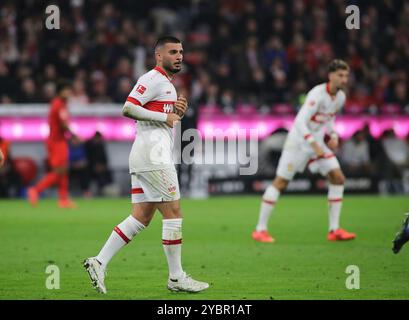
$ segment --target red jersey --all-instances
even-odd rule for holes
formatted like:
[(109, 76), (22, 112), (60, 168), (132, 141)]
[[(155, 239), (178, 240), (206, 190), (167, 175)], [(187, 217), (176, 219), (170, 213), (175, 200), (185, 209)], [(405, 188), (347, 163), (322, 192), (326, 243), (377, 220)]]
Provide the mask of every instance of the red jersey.
[(8, 156), (9, 146), (9, 142), (5, 140), (1, 139), (0, 142), (0, 150), (2, 151), (4, 158), (5, 162), (7, 160)]
[(51, 105), (49, 115), (48, 122), (49, 120), (49, 126), (50, 130), (49, 137), (50, 142), (66, 141), (65, 131), (63, 123), (68, 121), (69, 116), (66, 102), (59, 97), (55, 97), (51, 102)]

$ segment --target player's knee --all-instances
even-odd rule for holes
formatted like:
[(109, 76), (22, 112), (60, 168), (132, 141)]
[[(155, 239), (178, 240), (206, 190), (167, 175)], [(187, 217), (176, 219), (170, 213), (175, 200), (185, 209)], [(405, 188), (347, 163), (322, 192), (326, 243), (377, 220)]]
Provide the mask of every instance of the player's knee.
[(182, 214), (181, 209), (179, 204), (176, 204), (169, 206), (164, 210), (162, 212), (165, 219), (175, 219), (182, 218)]
[(149, 225), (152, 219), (152, 216), (149, 216), (141, 214), (134, 212), (133, 211), (132, 215), (137, 221), (141, 223), (146, 227)]
[(154, 214), (155, 213), (149, 210), (146, 210), (146, 208), (142, 208), (138, 205), (134, 205), (132, 211), (132, 216), (141, 223), (147, 227), (150, 223), (153, 217)]
[(342, 185), (344, 184), (346, 179), (342, 172), (343, 171), (338, 170), (330, 172), (329, 177), (330, 183), (338, 185)]
[(180, 206), (175, 206), (170, 209), (170, 215), (174, 217), (172, 218), (181, 218), (182, 216), (182, 214)]
[(289, 181), (284, 179), (280, 177), (276, 177), (273, 182), (273, 186), (281, 192), (283, 191), (287, 188)]

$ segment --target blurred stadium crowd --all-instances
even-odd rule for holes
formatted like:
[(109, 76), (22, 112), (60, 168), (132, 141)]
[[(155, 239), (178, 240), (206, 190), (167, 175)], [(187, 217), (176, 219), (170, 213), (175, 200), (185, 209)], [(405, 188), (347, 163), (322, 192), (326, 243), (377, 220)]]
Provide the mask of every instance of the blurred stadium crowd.
[[(61, 30), (47, 30), (44, 26), (46, 6), (52, 2), (28, 0), (3, 0), (0, 4), (0, 103), (25, 103), (48, 102), (55, 93), (55, 81), (61, 77), (73, 80), (74, 94), (72, 102), (82, 103), (95, 102), (123, 102), (139, 76), (154, 65), (152, 47), (158, 34), (173, 34), (183, 40), (186, 54), (184, 71), (175, 80), (176, 86), (190, 92), (190, 103), (218, 105), (227, 113), (240, 104), (250, 104), (270, 110), (272, 104), (284, 103), (294, 108), (302, 103), (304, 95), (313, 85), (325, 80), (327, 62), (336, 56), (348, 61), (352, 69), (351, 83), (348, 101), (344, 113), (409, 113), (409, 18), (409, 0), (354, 1), (332, 0), (299, 0), (287, 1), (259, 0), (255, 1), (235, 0), (183, 0), (170, 2), (121, 0), (117, 1), (87, 0), (51, 1), (59, 6), (61, 14)], [(345, 4), (359, 4), (361, 16), (361, 30), (347, 30), (345, 26)]]
[[(409, 114), (409, 0), (350, 1), (338, 0), (216, 0), (141, 1), (69, 0), (42, 1), (30, 0), (1, 0), (0, 5), (0, 104), (29, 103), (47, 103), (55, 96), (57, 82), (62, 78), (72, 80), (73, 94), (69, 102), (92, 108), (92, 103), (123, 103), (139, 76), (154, 66), (153, 46), (158, 35), (171, 34), (182, 39), (185, 51), (183, 69), (173, 81), (179, 92), (189, 97), (190, 111), (182, 125), (195, 128), (199, 110), (211, 112), (215, 110), (229, 114), (241, 109), (256, 110), (261, 113), (291, 114), (296, 112), (311, 87), (326, 80), (326, 64), (335, 57), (345, 59), (351, 67), (351, 79), (346, 106), (342, 112), (349, 114)], [(383, 190), (386, 194), (408, 192), (402, 183), (404, 175), (409, 182), (409, 139), (398, 140), (392, 131), (386, 131), (379, 140), (373, 139), (367, 129), (358, 132), (348, 141), (343, 142), (338, 154), (347, 175), (361, 174), (375, 176), (384, 182)], [(89, 141), (83, 143), (75, 137), (71, 140), (70, 155), (72, 186), (83, 195), (101, 194), (101, 190), (112, 183), (112, 176), (102, 137), (97, 135)], [(0, 172), (0, 196), (16, 196), (24, 182), (13, 164), (8, 141), (0, 139), (0, 147), (9, 156), (8, 164)], [(347, 30), (345, 26), (345, 7), (351, 3), (360, 7), (360, 30)], [(45, 8), (50, 4), (57, 4), (61, 13), (60, 30), (47, 30)], [(263, 157), (260, 161), (260, 173), (273, 173), (270, 139), (260, 142)], [(92, 185), (96, 186), (96, 191), (90, 192)], [(274, 159), (282, 149), (277, 149)]]

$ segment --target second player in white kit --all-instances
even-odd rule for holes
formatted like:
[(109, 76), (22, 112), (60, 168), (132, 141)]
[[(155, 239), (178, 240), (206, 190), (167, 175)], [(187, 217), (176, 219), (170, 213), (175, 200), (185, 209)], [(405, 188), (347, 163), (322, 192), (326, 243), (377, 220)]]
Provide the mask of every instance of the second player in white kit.
[[(329, 83), (323, 83), (313, 88), (308, 94), (305, 102), (296, 117), (294, 124), (289, 133), (284, 146), (277, 170), (277, 175), (288, 180), (292, 180), (296, 172), (303, 172), (307, 165), (312, 172), (318, 172), (325, 176), (332, 170), (340, 167), (338, 162), (334, 154), (324, 142), (324, 137), (325, 131), (323, 130), (324, 126), (328, 135), (336, 138), (337, 135), (334, 129), (335, 114), (341, 109), (345, 102), (345, 94), (342, 90), (338, 90), (335, 96), (331, 96), (328, 92)], [(317, 143), (324, 153), (318, 160), (316, 153), (311, 145), (312, 140)]]
[[(337, 159), (333, 152), (338, 147), (338, 136), (334, 128), (335, 116), (345, 103), (346, 97), (344, 90), (348, 81), (349, 67), (343, 60), (333, 60), (328, 67), (329, 82), (315, 86), (309, 92), (303, 105), (298, 113), (286, 139), (276, 172), (276, 177), (271, 185), (266, 190), (263, 196), (260, 210), (258, 223), (252, 235), (253, 239), (260, 242), (275, 242), (267, 230), (268, 221), (272, 211), (280, 195), (286, 188), (297, 172), (303, 172), (307, 166), (311, 172), (320, 174), (328, 178), (329, 184), (328, 190), (329, 218), (329, 227), (328, 240), (333, 241), (354, 239), (356, 234), (350, 233), (339, 227), (339, 221), (343, 197), (344, 185), (344, 177)], [(323, 139), (326, 133), (330, 138), (327, 144)]]
[(183, 96), (177, 97), (176, 89), (171, 82), (171, 77), (181, 70), (181, 64), (183, 57), (183, 50), (181, 42), (175, 37), (163, 37), (158, 39), (155, 48), (156, 67), (139, 78), (123, 107), (123, 115), (137, 121), (137, 133), (129, 157), (129, 168), (131, 179), (132, 214), (116, 226), (105, 244), (97, 256), (88, 258), (84, 262), (84, 266), (96, 290), (102, 293), (107, 293), (104, 280), (106, 268), (112, 257), (134, 237), (148, 226), (157, 209), (163, 215), (162, 242), (168, 264), (169, 274), (167, 285), (168, 289), (174, 291), (199, 292), (208, 288), (208, 283), (195, 280), (183, 270), (181, 260), (182, 234), (182, 216), (179, 201), (180, 197), (178, 180), (172, 157), (173, 153), (173, 126), (179, 121), (186, 111), (187, 107), (187, 101)]

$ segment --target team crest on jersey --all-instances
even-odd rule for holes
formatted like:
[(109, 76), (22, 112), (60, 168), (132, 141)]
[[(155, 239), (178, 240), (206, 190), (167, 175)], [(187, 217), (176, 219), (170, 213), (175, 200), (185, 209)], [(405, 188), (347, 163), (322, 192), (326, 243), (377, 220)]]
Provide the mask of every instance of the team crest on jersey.
[(176, 196), (176, 186), (172, 186), (168, 188), (169, 193), (174, 196), (175, 194)]
[(142, 94), (146, 91), (146, 87), (145, 87), (142, 85), (138, 85), (136, 89), (136, 91), (141, 94)]

